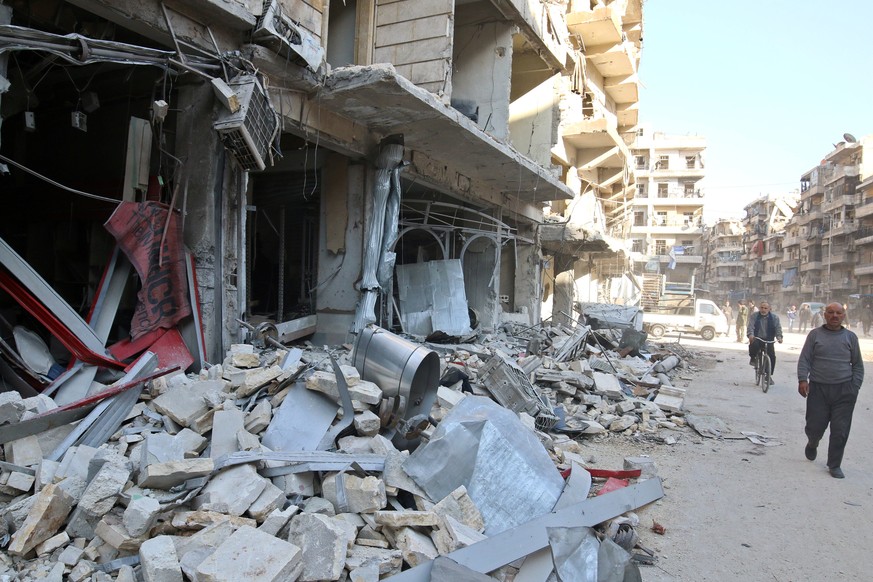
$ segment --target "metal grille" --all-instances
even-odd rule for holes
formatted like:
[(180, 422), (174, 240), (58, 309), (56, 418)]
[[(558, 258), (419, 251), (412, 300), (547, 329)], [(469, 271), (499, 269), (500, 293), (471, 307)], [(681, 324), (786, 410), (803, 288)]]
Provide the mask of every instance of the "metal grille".
[(214, 128), (218, 131), (225, 146), (246, 171), (260, 171), (265, 169), (270, 146), (278, 128), (278, 120), (260, 83), (254, 76), (246, 76), (229, 84), (234, 90), (240, 103), (240, 109), (235, 113), (227, 113), (215, 123)]

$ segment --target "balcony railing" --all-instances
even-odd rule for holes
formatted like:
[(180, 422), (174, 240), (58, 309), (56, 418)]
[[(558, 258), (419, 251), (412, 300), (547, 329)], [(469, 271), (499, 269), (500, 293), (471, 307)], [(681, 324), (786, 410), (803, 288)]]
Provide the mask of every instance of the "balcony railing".
[(853, 194), (843, 194), (845, 195), (836, 196), (830, 200), (824, 200), (822, 203), (821, 208), (823, 212), (829, 212), (842, 207), (855, 204), (856, 200), (856, 196)]
[(800, 268), (801, 272), (818, 271), (822, 270), (823, 264), (821, 260), (814, 261), (802, 261)]

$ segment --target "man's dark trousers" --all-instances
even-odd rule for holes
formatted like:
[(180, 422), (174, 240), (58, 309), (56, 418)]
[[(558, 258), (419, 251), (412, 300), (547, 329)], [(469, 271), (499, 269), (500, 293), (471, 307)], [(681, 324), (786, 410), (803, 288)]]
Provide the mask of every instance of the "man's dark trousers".
[(817, 445), (830, 423), (830, 433), (827, 466), (831, 468), (840, 467), (851, 426), (853, 413), (858, 393), (850, 381), (845, 383), (835, 384), (809, 383), (809, 393), (807, 398), (806, 425), (805, 431), (810, 443)]

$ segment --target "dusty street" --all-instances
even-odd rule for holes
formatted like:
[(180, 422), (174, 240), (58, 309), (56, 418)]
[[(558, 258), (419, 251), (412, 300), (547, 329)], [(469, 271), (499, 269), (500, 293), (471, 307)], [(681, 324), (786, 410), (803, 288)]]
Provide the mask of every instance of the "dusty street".
[[(730, 428), (727, 439), (702, 438), (692, 430), (685, 431), (675, 445), (654, 445), (646, 448), (664, 481), (666, 497), (640, 512), (642, 543), (659, 552), (658, 564), (641, 568), (644, 581), (866, 581), (871, 580), (873, 536), (873, 426), (873, 339), (861, 339), (867, 369), (843, 463), (845, 480), (830, 478), (825, 465), (827, 433), (814, 463), (805, 459), (803, 451), (806, 441), (803, 431), (805, 402), (797, 393), (796, 362), (805, 335), (788, 333), (783, 344), (777, 346), (776, 382), (765, 395), (754, 383), (754, 370), (748, 365), (747, 346), (722, 337), (709, 342), (681, 337), (681, 345), (705, 355), (693, 361), (699, 372), (679, 375), (692, 379), (675, 383), (687, 387), (686, 408), (690, 414), (719, 417)], [(740, 431), (750, 431), (775, 438), (782, 446), (760, 446), (741, 438)], [(621, 462), (604, 447), (595, 447), (596, 460), (605, 464)], [(655, 535), (650, 529), (653, 518), (666, 527), (665, 536)], [(664, 338), (675, 343), (677, 335)]]

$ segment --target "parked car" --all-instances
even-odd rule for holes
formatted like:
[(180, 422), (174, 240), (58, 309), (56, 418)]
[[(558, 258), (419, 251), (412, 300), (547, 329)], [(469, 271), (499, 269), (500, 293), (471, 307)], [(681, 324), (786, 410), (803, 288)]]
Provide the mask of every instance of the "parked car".
[(718, 335), (727, 335), (729, 327), (723, 312), (714, 302), (706, 299), (697, 299), (692, 303), (676, 307), (667, 312), (650, 313), (646, 312), (643, 316), (643, 327), (652, 338), (660, 338), (668, 331), (678, 331), (698, 334), (705, 340), (711, 340)]

